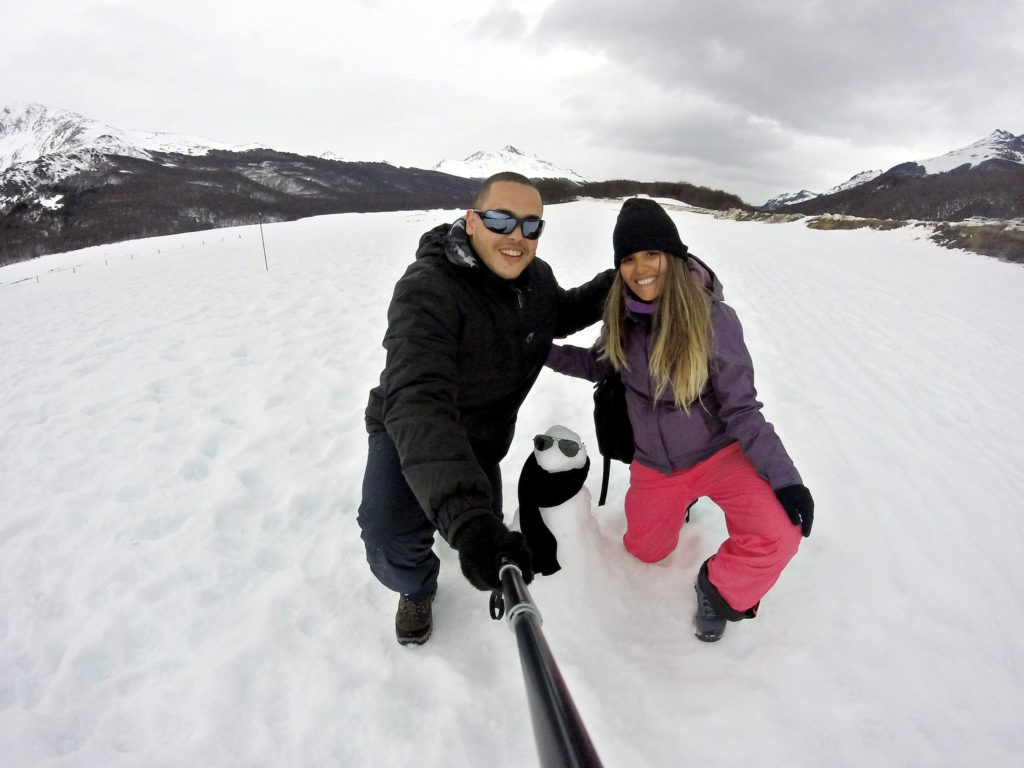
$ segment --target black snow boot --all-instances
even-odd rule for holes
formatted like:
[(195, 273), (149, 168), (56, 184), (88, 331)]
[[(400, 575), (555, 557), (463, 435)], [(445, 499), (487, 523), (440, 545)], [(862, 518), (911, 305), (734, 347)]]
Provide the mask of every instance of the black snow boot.
[(738, 611), (732, 608), (709, 580), (706, 560), (702, 565), (695, 582), (695, 588), (697, 596), (697, 608), (694, 618), (695, 635), (702, 641), (711, 642), (719, 640), (725, 632), (726, 621), (736, 621), (755, 618), (760, 604), (756, 604), (746, 611)]
[(395, 622), (397, 642), (402, 645), (423, 645), (429, 638), (432, 631), (432, 603), (434, 596), (432, 595), (422, 600), (413, 600), (403, 594), (400, 598)]
[(727, 621), (726, 616), (719, 612), (720, 604), (724, 601), (710, 582), (707, 576), (706, 562), (701, 568), (695, 581), (695, 588), (697, 599), (697, 606), (694, 618), (695, 635), (699, 639), (706, 642), (713, 642), (719, 640), (724, 633)]

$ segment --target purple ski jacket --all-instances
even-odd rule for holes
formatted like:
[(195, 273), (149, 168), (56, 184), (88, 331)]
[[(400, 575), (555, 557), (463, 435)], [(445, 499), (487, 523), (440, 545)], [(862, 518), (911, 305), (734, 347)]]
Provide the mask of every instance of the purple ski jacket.
[[(753, 365), (743, 339), (742, 329), (735, 311), (724, 302), (722, 285), (711, 269), (692, 256), (687, 257), (688, 268), (704, 285), (712, 297), (711, 319), (713, 330), (709, 378), (698, 402), (691, 404), (688, 413), (675, 404), (671, 385), (655, 400), (655, 382), (649, 371), (649, 362), (657, 332), (657, 317), (627, 310), (627, 335), (625, 350), (628, 369), (620, 372), (626, 388), (627, 408), (634, 434), (636, 462), (666, 474), (697, 464), (736, 441), (759, 473), (774, 489), (802, 483), (800, 476), (773, 427), (763, 416), (754, 383)], [(609, 361), (598, 361), (596, 347), (589, 349), (567, 345), (555, 345), (549, 354), (545, 365), (560, 373), (596, 382), (613, 370)]]

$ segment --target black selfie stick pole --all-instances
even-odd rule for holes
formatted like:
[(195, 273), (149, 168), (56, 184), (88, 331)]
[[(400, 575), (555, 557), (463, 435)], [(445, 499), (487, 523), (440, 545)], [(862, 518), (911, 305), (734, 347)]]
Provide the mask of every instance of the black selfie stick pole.
[(601, 768), (602, 765), (541, 630), (542, 618), (526, 587), (519, 566), (507, 559), (499, 569), (502, 591), (491, 593), (491, 618), (500, 619), (503, 611), (516, 637), (526, 688), (537, 750), (542, 768)]

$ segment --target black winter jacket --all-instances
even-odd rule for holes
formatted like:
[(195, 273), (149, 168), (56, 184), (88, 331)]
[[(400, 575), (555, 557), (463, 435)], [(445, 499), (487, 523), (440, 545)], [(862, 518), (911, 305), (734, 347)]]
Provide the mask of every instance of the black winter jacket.
[(478, 260), (466, 236), (464, 219), (452, 225), (441, 225), (423, 235), (414, 262), (397, 283), (388, 312), (388, 325), (383, 344), (388, 354), (379, 385), (371, 391), (365, 418), (370, 432), (386, 429), (398, 449), (404, 476), (428, 517), (447, 541), (454, 542), (459, 528), (471, 518), (491, 512), (491, 487), (481, 467), (496, 464), (506, 456), (512, 440), (518, 411), (544, 364), (554, 338), (562, 338), (599, 321), (615, 270), (607, 270), (582, 286), (566, 291), (559, 287), (548, 264), (535, 258), (516, 280), (500, 279)]

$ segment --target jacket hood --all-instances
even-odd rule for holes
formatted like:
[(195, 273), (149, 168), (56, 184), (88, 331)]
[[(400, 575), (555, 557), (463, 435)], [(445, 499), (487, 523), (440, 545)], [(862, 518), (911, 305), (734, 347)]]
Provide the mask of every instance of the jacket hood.
[(481, 264), (470, 244), (466, 230), (466, 222), (464, 217), (458, 219), (452, 224), (440, 224), (422, 235), (415, 255), (416, 259), (443, 254), (454, 265), (465, 268), (476, 269), (480, 268)]
[(690, 273), (696, 277), (710, 294), (714, 301), (724, 301), (724, 288), (714, 271), (691, 253), (686, 256), (686, 263)]

